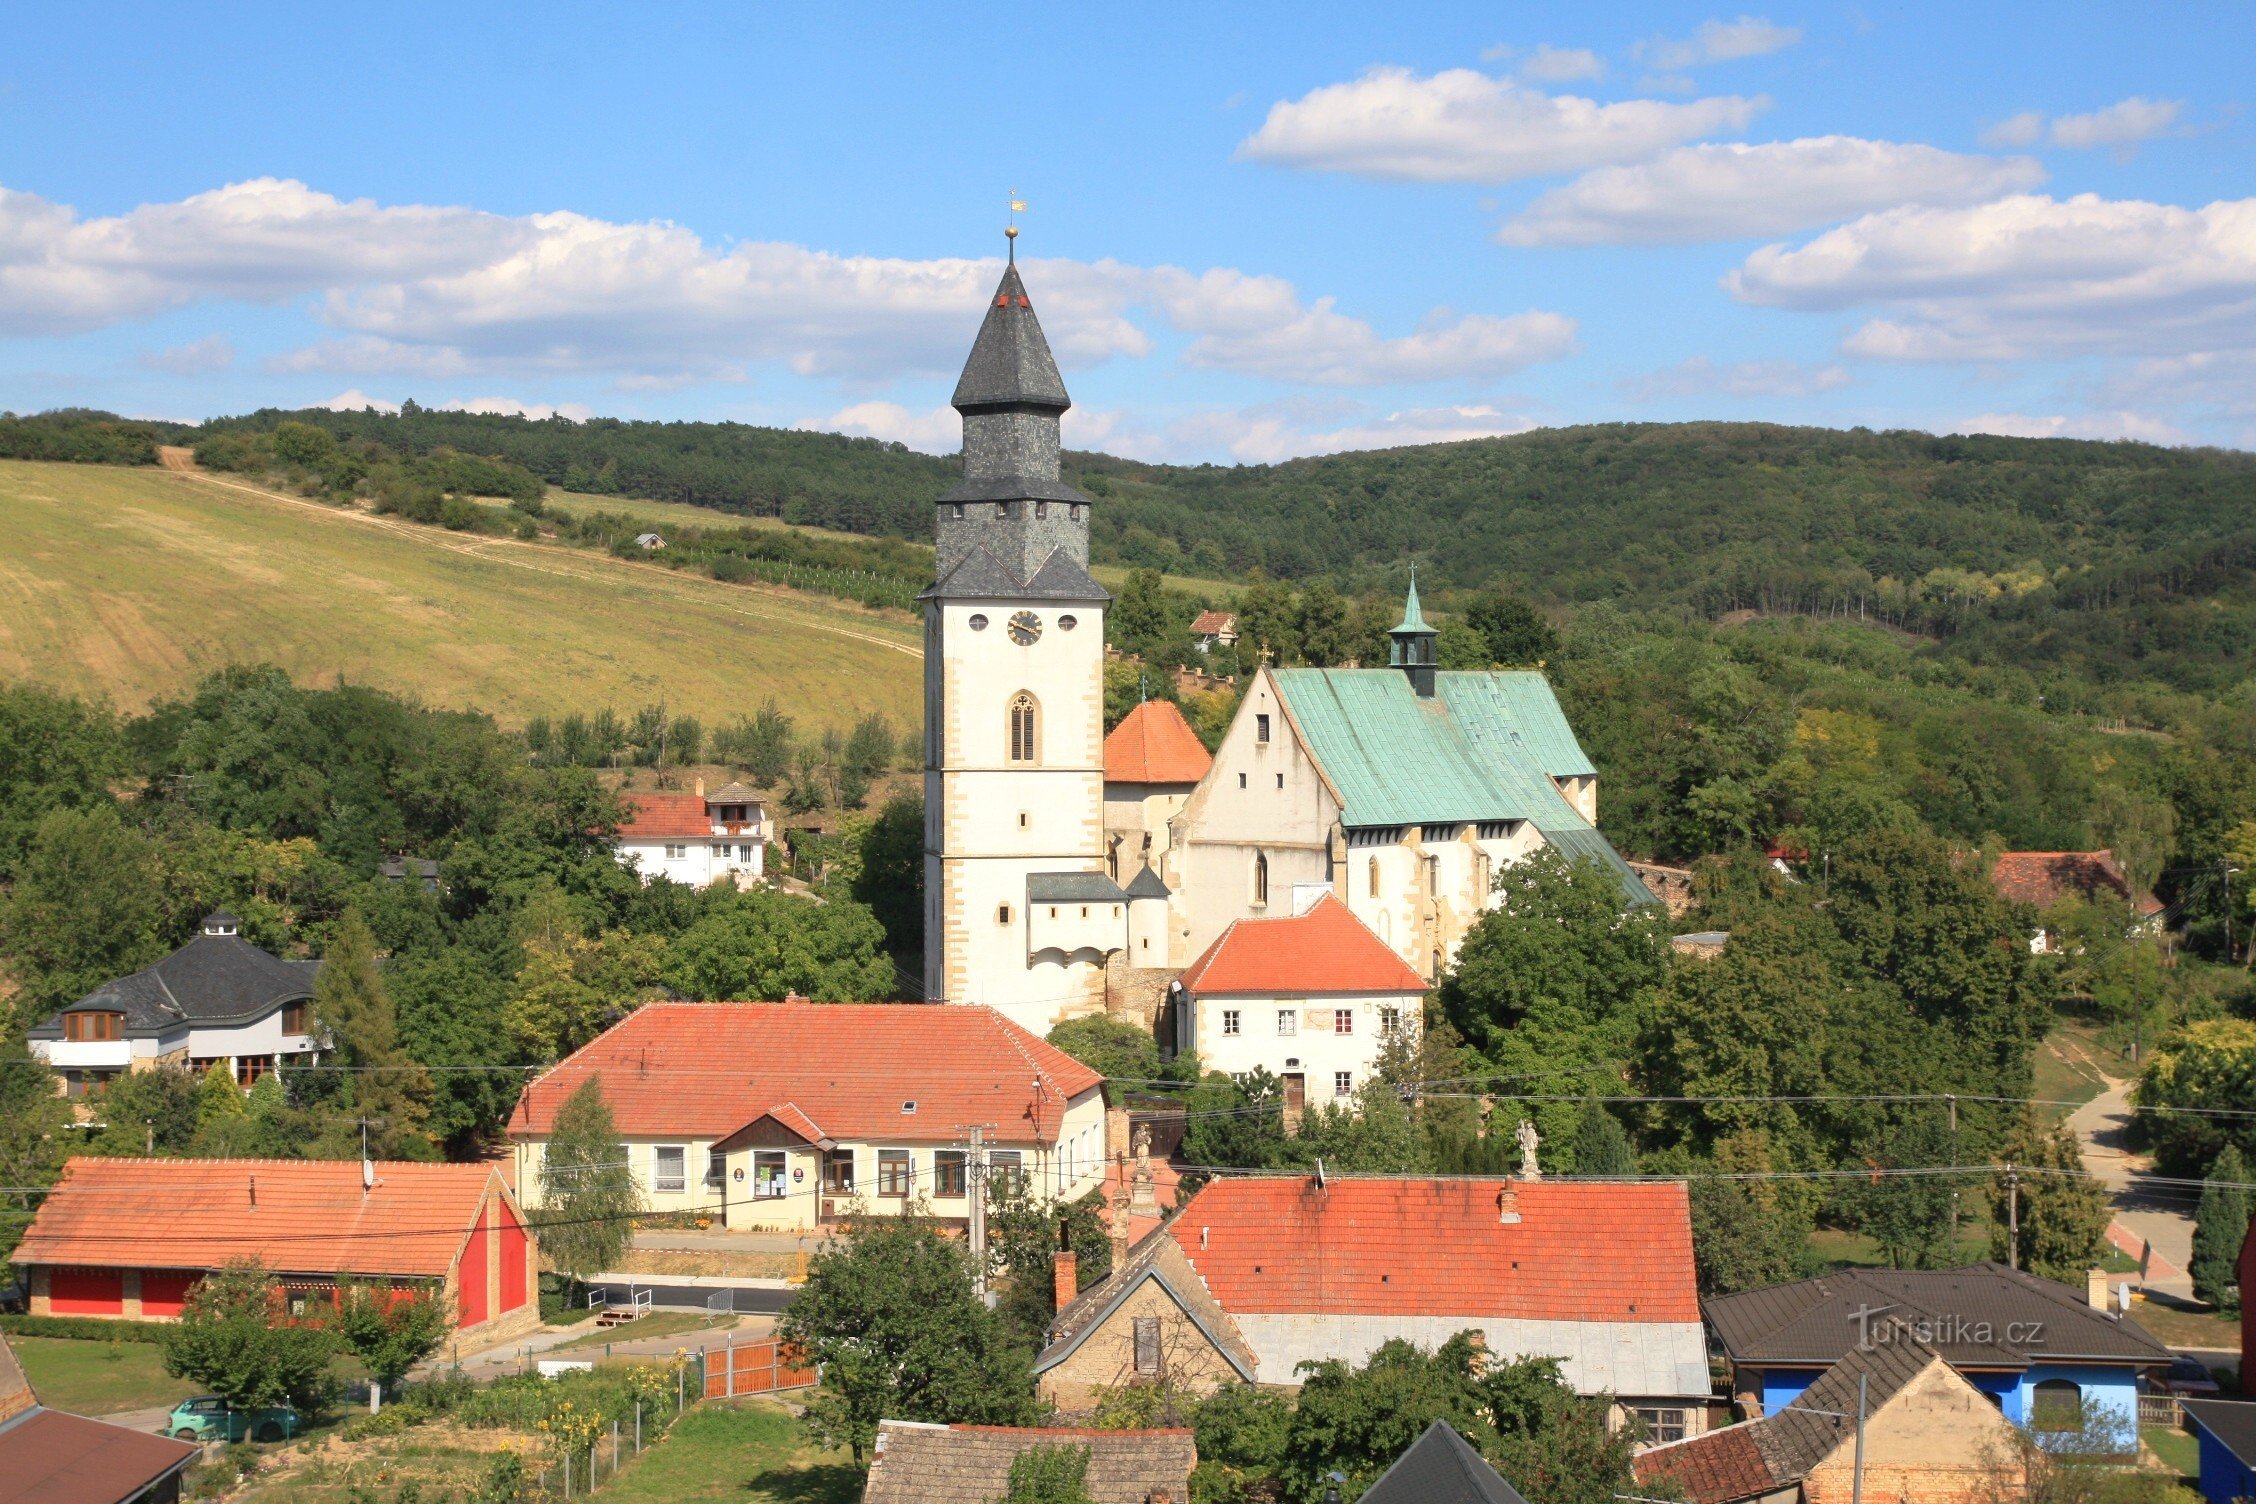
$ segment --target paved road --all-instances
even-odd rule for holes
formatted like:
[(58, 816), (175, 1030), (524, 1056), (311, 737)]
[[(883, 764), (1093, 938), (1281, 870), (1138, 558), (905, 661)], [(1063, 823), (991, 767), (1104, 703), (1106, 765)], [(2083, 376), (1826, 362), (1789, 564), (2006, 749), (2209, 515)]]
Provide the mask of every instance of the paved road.
[(730, 1296), (729, 1309), (739, 1314), (780, 1314), (797, 1292), (776, 1282), (705, 1276), (631, 1275), (608, 1273), (591, 1280), (589, 1284), (616, 1291), (621, 1304), (629, 1281), (636, 1292), (649, 1292), (655, 1309), (708, 1310), (711, 1298), (719, 1293)]
[(2183, 1187), (2148, 1187), (2139, 1175), (2152, 1167), (2146, 1157), (2129, 1150), (2125, 1141), (2131, 1115), (2127, 1099), (2131, 1083), (2106, 1078), (2107, 1090), (2069, 1115), (2068, 1124), (2078, 1137), (2084, 1165), (2108, 1188), (2115, 1207), (2110, 1239), (2122, 1251), (2136, 1258), (2142, 1244), (2152, 1244), (2153, 1256), (2146, 1284), (2149, 1289), (2191, 1300), (2192, 1292), (2187, 1268), (2191, 1259), (2194, 1200)]

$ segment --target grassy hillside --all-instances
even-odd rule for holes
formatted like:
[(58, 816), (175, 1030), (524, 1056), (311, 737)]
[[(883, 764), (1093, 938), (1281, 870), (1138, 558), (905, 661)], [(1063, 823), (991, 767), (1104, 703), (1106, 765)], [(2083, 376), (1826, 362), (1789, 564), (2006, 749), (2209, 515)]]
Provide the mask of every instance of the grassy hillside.
[(483, 708), (506, 722), (615, 704), (625, 709), (658, 700), (713, 724), (746, 713), (772, 694), (808, 727), (845, 726), (874, 710), (905, 726), (919, 722), (920, 645), (912, 622), (832, 600), (720, 582), (578, 550), (461, 534), (279, 495), (232, 480), (148, 469), (0, 461), (0, 676), (32, 680), (136, 710), (228, 662), (273, 660), (302, 681), (343, 676), (447, 705)]

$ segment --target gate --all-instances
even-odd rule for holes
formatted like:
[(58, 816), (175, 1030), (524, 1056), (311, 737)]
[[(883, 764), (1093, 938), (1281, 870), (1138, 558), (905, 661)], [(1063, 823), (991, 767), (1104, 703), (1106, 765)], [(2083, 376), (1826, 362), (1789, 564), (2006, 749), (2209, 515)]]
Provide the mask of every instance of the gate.
[(770, 1393), (782, 1390), (810, 1387), (818, 1381), (816, 1369), (803, 1365), (799, 1354), (778, 1341), (771, 1340), (704, 1350), (704, 1398), (718, 1398)]

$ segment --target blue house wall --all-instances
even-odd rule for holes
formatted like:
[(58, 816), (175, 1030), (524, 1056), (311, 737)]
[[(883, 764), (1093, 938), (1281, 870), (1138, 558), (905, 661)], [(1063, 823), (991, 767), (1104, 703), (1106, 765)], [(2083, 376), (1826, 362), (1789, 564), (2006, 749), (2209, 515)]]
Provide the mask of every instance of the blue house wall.
[[(2087, 1421), (2107, 1416), (2111, 1429), (2120, 1428), (2127, 1442), (2136, 1438), (2137, 1396), (2137, 1370), (2119, 1364), (2034, 1364), (2023, 1371), (1963, 1371), (1963, 1376), (1982, 1392), (1995, 1398), (2007, 1419), (2021, 1426), (2029, 1425), (2036, 1384), (2063, 1378), (2079, 1385)], [(1759, 1391), (1764, 1415), (1772, 1415), (1795, 1402), (1825, 1370), (1818, 1368), (1762, 1368)]]
[(1761, 1370), (1761, 1401), (1764, 1416), (1773, 1415), (1795, 1401), (1825, 1371), (1820, 1368), (1801, 1369), (1780, 1368)]
[(2199, 1452), (2199, 1489), (2207, 1504), (2231, 1504), (2237, 1499), (2256, 1496), (2256, 1468), (2240, 1460), (2208, 1430), (2196, 1422)]

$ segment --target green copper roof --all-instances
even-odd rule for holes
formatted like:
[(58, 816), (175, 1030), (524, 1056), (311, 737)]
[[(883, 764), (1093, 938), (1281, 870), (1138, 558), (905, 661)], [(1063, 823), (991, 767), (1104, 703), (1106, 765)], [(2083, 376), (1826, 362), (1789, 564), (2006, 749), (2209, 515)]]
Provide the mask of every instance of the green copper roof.
[(1426, 633), (1432, 631), (1423, 617), (1413, 567), (1408, 589), (1403, 619), (1391, 630), (1393, 634), (1414, 633)]
[(1296, 669), (1274, 670), (1275, 681), (1312, 754), (1343, 799), (1342, 823), (1352, 828), (1511, 820), (1532, 821), (1548, 842), (1571, 856), (1591, 856), (1615, 870), (1632, 902), (1650, 901), (1650, 894), (1614, 849), (1568, 802), (1553, 779), (1595, 776), (1545, 678), (1533, 671), (1442, 672), (1434, 698), (1421, 699), (1399, 669)]

